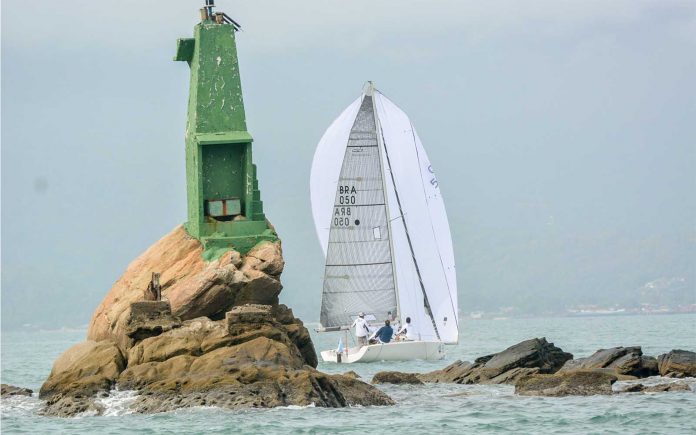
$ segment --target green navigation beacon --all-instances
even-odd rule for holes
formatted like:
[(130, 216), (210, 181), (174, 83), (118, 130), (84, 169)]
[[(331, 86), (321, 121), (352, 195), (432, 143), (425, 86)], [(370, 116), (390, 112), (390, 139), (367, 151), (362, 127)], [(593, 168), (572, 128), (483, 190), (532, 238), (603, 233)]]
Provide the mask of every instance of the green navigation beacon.
[(252, 138), (247, 129), (241, 87), (235, 37), (240, 25), (223, 12), (214, 12), (214, 0), (206, 0), (206, 5), (201, 10), (201, 22), (194, 27), (194, 38), (178, 39), (175, 60), (188, 62), (190, 69), (190, 83), (187, 126), (185, 135), (188, 218), (185, 228), (190, 235), (201, 241), (205, 248), (204, 256), (210, 260), (232, 248), (244, 254), (261, 240), (277, 240), (276, 234), (265, 218), (256, 175), (256, 168), (252, 161)]

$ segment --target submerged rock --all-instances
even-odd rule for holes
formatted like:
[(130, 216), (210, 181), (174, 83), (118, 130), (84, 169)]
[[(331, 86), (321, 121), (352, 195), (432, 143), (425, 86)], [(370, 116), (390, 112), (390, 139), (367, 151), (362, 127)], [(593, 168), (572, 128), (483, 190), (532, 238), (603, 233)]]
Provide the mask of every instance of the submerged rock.
[(27, 388), (17, 387), (12, 385), (6, 384), (0, 384), (0, 397), (19, 396), (30, 396), (33, 394), (33, 390)]
[(423, 382), (418, 378), (417, 374), (411, 373), (405, 373), (393, 371), (383, 371), (375, 374), (372, 380), (372, 384), (400, 384), (423, 385)]
[(531, 396), (557, 396), (580, 395), (584, 396), (601, 394), (608, 395), (613, 393), (612, 388), (612, 384), (617, 381), (617, 377), (611, 374), (602, 372), (580, 370), (582, 371), (567, 371), (562, 373), (548, 374), (538, 374), (522, 378), (515, 385), (515, 394)]
[(679, 381), (665, 382), (654, 384), (646, 385), (642, 383), (627, 383), (614, 390), (617, 393), (627, 393), (640, 392), (647, 393), (670, 392), (683, 392), (692, 391), (691, 383), (681, 380)]
[(616, 347), (608, 349), (601, 349), (588, 357), (571, 360), (565, 363), (559, 372), (567, 372), (581, 370), (599, 370), (618, 375), (630, 376), (638, 378), (653, 376), (658, 374), (657, 367), (657, 362), (656, 358), (644, 356), (640, 346), (632, 347)]
[(472, 363), (457, 361), (444, 369), (418, 375), (423, 382), (446, 382), (464, 384), (475, 384), (479, 383), (492, 384), (511, 384), (524, 377), (540, 373), (554, 373), (560, 369), (565, 362), (572, 359), (572, 354), (563, 351), (552, 343), (548, 343), (545, 338), (535, 338), (518, 343), (501, 352), (478, 358)]
[(658, 356), (658, 362), (659, 374), (663, 376), (680, 378), (687, 377), (696, 377), (696, 352), (676, 349), (669, 352), (669, 353)]
[[(215, 261), (203, 261), (201, 244), (179, 227), (154, 245), (131, 264), (94, 313), (88, 333), (89, 340), (71, 348), (55, 361), (52, 372), (41, 389), (40, 397), (46, 400), (45, 415), (69, 416), (81, 413), (102, 414), (103, 408), (96, 399), (113, 388), (136, 390), (139, 394), (130, 407), (137, 412), (158, 412), (193, 406), (219, 406), (233, 409), (290, 405), (336, 407), (355, 405), (391, 405), (394, 401), (375, 387), (350, 376), (325, 374), (315, 370), (318, 360), (308, 330), (289, 308), (278, 303), (278, 295), (281, 289), (280, 278), (284, 265), (279, 243), (261, 242), (244, 257), (230, 250)], [(143, 301), (143, 295), (153, 272), (159, 273), (163, 301)]]

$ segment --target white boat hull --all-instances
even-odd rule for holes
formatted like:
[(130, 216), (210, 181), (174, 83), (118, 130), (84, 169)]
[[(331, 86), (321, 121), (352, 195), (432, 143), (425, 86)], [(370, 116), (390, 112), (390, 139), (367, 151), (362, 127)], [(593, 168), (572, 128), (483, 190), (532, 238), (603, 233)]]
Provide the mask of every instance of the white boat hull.
[[(420, 360), (439, 360), (445, 357), (444, 344), (438, 341), (400, 341), (383, 344), (376, 344), (360, 347), (350, 348), (340, 354), (340, 363), (372, 362), (379, 361), (397, 361)], [(339, 356), (337, 350), (333, 349), (320, 352), (324, 362), (331, 362), (338, 363)]]

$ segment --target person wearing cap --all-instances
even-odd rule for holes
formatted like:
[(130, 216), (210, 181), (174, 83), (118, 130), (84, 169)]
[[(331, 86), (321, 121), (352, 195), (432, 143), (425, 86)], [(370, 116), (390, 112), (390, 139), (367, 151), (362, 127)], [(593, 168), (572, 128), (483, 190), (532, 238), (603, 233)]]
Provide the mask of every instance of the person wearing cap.
[(365, 318), (364, 312), (360, 312), (350, 328), (355, 327), (355, 332), (359, 348), (368, 345), (368, 336), (370, 332), (370, 327)]

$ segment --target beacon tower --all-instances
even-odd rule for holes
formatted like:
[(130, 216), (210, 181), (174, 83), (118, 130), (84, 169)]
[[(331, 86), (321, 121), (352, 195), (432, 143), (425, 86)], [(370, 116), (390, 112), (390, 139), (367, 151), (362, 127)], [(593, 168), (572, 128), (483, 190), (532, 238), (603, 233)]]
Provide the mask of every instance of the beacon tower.
[(225, 13), (213, 11), (213, 0), (207, 0), (205, 7), (201, 9), (201, 22), (194, 27), (194, 38), (178, 39), (175, 60), (188, 62), (190, 69), (190, 84), (187, 122), (185, 135), (188, 218), (185, 228), (190, 235), (201, 241), (205, 248), (204, 256), (211, 259), (232, 248), (244, 254), (261, 240), (277, 240), (275, 232), (265, 219), (256, 173), (252, 158), (252, 137), (247, 130), (235, 40), (235, 33), (240, 26)]

